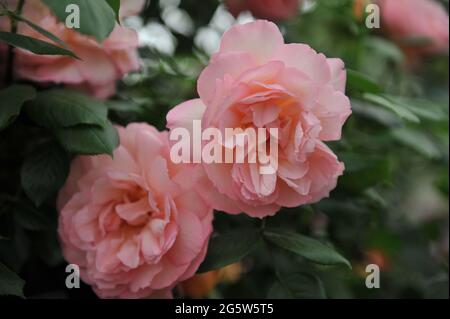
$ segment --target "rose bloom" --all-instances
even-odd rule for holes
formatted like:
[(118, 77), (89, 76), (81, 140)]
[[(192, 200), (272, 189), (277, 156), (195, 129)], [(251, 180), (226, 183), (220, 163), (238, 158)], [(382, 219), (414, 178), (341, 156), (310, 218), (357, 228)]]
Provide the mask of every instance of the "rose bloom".
[(167, 119), (169, 128), (192, 126), (192, 119), (202, 119), (202, 128), (218, 128), (225, 137), (224, 128), (278, 128), (278, 168), (274, 174), (260, 174), (260, 156), (255, 163), (203, 164), (210, 185), (203, 183), (203, 194), (219, 209), (232, 214), (244, 212), (254, 217), (262, 217), (276, 213), (282, 206), (293, 207), (316, 202), (327, 196), (336, 185), (337, 179), (343, 172), (344, 166), (322, 141), (339, 141), (343, 124), (351, 113), (350, 103), (344, 92), (346, 83), (344, 64), (340, 59), (328, 59), (305, 44), (285, 44), (282, 36), (276, 25), (270, 22), (261, 20), (243, 25), (236, 25), (223, 35), (219, 52), (214, 55), (198, 80), (198, 91), (200, 99), (189, 101), (178, 106), (169, 112)]
[[(436, 1), (430, 0), (378, 0), (381, 10), (382, 26), (392, 39), (400, 44), (408, 53), (415, 54), (435, 54), (448, 52), (449, 44), (449, 17), (447, 12), (442, 5)], [(424, 38), (432, 43), (427, 44), (408, 44), (408, 40), (412, 40), (415, 38)]]
[(226, 0), (225, 2), (226, 6), (231, 13), (236, 17), (243, 11), (249, 11), (257, 18), (272, 20), (286, 20), (292, 18), (296, 16), (301, 2), (300, 0)]
[(58, 198), (59, 220), (59, 232), (64, 256), (68, 263), (80, 265), (81, 279), (93, 287), (97, 295), (102, 298), (160, 298), (171, 297), (171, 290), (177, 284), (193, 276), (204, 258), (212, 228), (212, 209), (197, 193), (195, 185), (199, 170), (193, 166), (174, 165), (169, 158), (168, 132), (159, 132), (154, 128), (146, 124), (132, 124), (125, 128), (119, 128), (121, 144), (114, 152), (113, 160), (110, 156), (80, 156), (73, 161), (69, 177)]
[[(19, 49), (15, 50), (16, 54), (15, 63), (15, 75), (19, 78), (45, 84), (49, 83), (64, 84), (70, 87), (81, 90), (100, 98), (106, 98), (114, 95), (116, 88), (116, 81), (128, 73), (139, 69), (140, 64), (137, 51), (138, 43), (137, 34), (133, 30), (117, 25), (108, 38), (101, 45), (94, 38), (80, 34), (76, 30), (66, 28), (64, 23), (60, 22), (40, 0), (26, 1), (22, 15), (29, 20), (40, 26), (63, 40), (68, 46), (81, 60), (77, 60), (66, 56), (37, 55), (25, 50)], [(146, 0), (126, 0), (122, 2), (121, 17), (137, 14), (142, 8)], [(49, 42), (50, 40), (23, 23), (19, 23), (18, 33)], [(17, 0), (8, 0), (8, 7), (12, 9), (16, 7)], [(0, 23), (0, 29), (4, 29), (5, 23)]]

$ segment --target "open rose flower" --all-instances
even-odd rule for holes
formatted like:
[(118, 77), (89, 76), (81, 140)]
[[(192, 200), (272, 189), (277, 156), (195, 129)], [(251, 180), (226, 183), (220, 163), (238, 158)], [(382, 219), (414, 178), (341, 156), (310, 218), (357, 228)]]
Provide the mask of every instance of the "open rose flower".
[[(63, 40), (80, 59), (78, 60), (64, 56), (36, 55), (28, 51), (20, 49), (15, 50), (15, 74), (18, 78), (41, 83), (49, 83), (64, 84), (70, 87), (82, 90), (100, 98), (106, 98), (114, 95), (116, 88), (116, 81), (128, 73), (139, 69), (140, 64), (137, 51), (138, 43), (138, 36), (133, 30), (117, 25), (108, 38), (101, 45), (93, 38), (80, 34), (75, 30), (66, 28), (40, 0), (26, 1), (23, 11), (23, 16)], [(121, 11), (122, 18), (130, 14), (136, 14), (143, 8), (144, 0), (126, 0), (122, 2), (123, 7)], [(50, 41), (24, 23), (20, 23), (18, 33), (45, 41)], [(17, 0), (8, 0), (8, 6), (12, 9), (16, 7)]]
[(236, 17), (243, 11), (250, 11), (256, 18), (274, 20), (286, 20), (296, 16), (298, 12), (301, 1), (299, 0), (226, 0), (225, 3), (229, 11)]
[(205, 256), (208, 241), (212, 228), (212, 210), (196, 192), (195, 183), (199, 175), (197, 168), (183, 165), (174, 165), (169, 158), (168, 132), (159, 132), (154, 128), (146, 124), (132, 124), (125, 128), (119, 128), (121, 144), (114, 152), (114, 159), (107, 156), (79, 156), (72, 164), (70, 175), (58, 198), (58, 207), (60, 211), (59, 230), (64, 257), (69, 262), (80, 266), (82, 279), (92, 287), (100, 298), (153, 298), (170, 297), (172, 288), (177, 284), (193, 276)]
[[(407, 52), (413, 55), (422, 54), (435, 54), (448, 52), (449, 44), (449, 17), (447, 12), (441, 4), (433, 0), (378, 0), (381, 9), (382, 27), (389, 35), (393, 40), (398, 42)], [(414, 39), (424, 38), (425, 43), (414, 43)]]
[(260, 174), (260, 157), (255, 163), (203, 163), (210, 185), (204, 184), (203, 194), (219, 209), (229, 213), (243, 212), (255, 217), (271, 216), (283, 206), (292, 207), (315, 202), (327, 196), (336, 185), (337, 179), (343, 172), (344, 166), (323, 142), (339, 140), (343, 124), (351, 113), (350, 101), (345, 94), (346, 75), (343, 62), (339, 59), (328, 59), (305, 44), (285, 44), (282, 35), (274, 23), (259, 20), (248, 24), (234, 26), (223, 37), (219, 52), (214, 55), (198, 80), (199, 99), (184, 103), (171, 110), (167, 118), (169, 129), (192, 126), (192, 119), (201, 119), (203, 129), (216, 128), (222, 131), (227, 128), (278, 128), (278, 169), (271, 174)]

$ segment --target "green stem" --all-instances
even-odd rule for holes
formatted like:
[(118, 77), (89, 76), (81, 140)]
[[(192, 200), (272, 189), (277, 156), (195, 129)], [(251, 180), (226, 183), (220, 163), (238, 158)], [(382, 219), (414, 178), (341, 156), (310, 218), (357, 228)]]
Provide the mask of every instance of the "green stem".
[[(6, 76), (6, 83), (11, 83), (13, 82), (14, 62), (14, 48), (11, 46), (9, 46), (8, 51), (8, 68)], [(21, 15), (25, 2), (25, 0), (19, 0), (18, 4), (16, 8), (15, 13), (17, 15)], [(11, 25), (11, 33), (16, 34), (18, 28), (16, 19), (12, 17), (10, 17)]]
[(261, 224), (260, 229), (262, 233), (264, 230), (265, 230), (267, 222), (267, 218), (263, 218), (261, 221)]

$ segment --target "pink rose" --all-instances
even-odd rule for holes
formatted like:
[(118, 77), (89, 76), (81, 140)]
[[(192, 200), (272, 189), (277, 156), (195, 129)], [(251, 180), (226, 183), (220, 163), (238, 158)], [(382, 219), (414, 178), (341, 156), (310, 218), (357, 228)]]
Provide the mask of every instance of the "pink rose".
[(299, 7), (301, 0), (226, 0), (225, 3), (230, 12), (235, 16), (238, 16), (241, 12), (245, 11), (249, 11), (257, 18), (273, 20), (285, 20), (293, 17), (297, 15)]
[[(121, 79), (125, 74), (139, 69), (140, 64), (137, 51), (138, 43), (138, 36), (133, 30), (117, 25), (109, 37), (101, 44), (97, 43), (95, 39), (81, 34), (72, 29), (67, 28), (53, 16), (48, 8), (40, 0), (27, 1), (22, 14), (28, 19), (54, 34), (67, 43), (70, 48), (82, 60), (76, 60), (72, 58), (63, 56), (49, 56), (37, 55), (25, 50), (16, 50), (15, 73), (18, 78), (41, 83), (51, 83), (62, 84), (85, 91), (99, 98), (106, 98), (115, 94), (117, 80)], [(143, 1), (128, 0), (123, 2), (124, 6), (123, 14), (135, 13), (143, 6)], [(21, 22), (18, 32), (22, 34), (46, 41), (50, 41), (26, 25)], [(14, 8), (14, 1), (10, 0), (10, 7)]]
[(242, 211), (254, 217), (272, 215), (283, 206), (292, 207), (315, 202), (327, 196), (336, 185), (338, 176), (343, 173), (344, 167), (323, 141), (340, 140), (342, 126), (351, 113), (350, 101), (345, 95), (346, 75), (343, 62), (339, 59), (328, 59), (305, 44), (285, 44), (282, 36), (276, 25), (270, 22), (260, 20), (249, 24), (233, 26), (223, 37), (219, 52), (214, 55), (198, 80), (199, 99), (183, 103), (169, 112), (167, 119), (169, 128), (190, 127), (193, 119), (201, 119), (203, 129), (214, 127), (222, 131), (226, 128), (277, 128), (279, 133), (278, 168), (275, 173), (262, 175), (259, 170), (261, 162), (236, 164), (202, 163), (210, 184), (203, 184), (203, 193), (219, 209), (229, 213), (238, 213)]
[[(381, 10), (382, 22), (382, 26), (393, 40), (397, 41), (408, 53), (425, 54), (432, 54), (448, 52), (449, 44), (449, 17), (444, 7), (437, 2), (432, 0), (378, 0)], [(408, 45), (407, 41), (416, 38), (427, 38), (432, 44), (422, 45), (412, 44)]]
[(114, 159), (107, 156), (80, 156), (73, 161), (69, 177), (58, 198), (58, 207), (60, 212), (59, 231), (64, 256), (67, 262), (79, 265), (82, 279), (92, 287), (100, 298), (149, 298), (170, 297), (172, 288), (178, 283), (193, 276), (205, 256), (208, 241), (212, 228), (212, 209), (196, 192), (195, 184), (201, 172), (194, 166), (175, 165), (168, 159), (169, 149), (167, 132), (159, 132), (154, 128), (146, 124), (132, 124), (125, 128), (118, 128), (122, 144), (114, 151)]

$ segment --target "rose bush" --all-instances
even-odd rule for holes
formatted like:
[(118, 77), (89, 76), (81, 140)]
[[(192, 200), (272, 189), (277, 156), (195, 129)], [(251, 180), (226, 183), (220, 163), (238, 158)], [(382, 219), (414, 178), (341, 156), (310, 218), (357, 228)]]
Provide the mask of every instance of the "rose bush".
[(173, 165), (168, 157), (169, 149), (167, 132), (160, 132), (146, 124), (132, 124), (124, 128), (119, 128), (121, 145), (114, 153), (114, 160), (105, 155), (96, 157), (82, 156), (75, 159), (72, 164), (70, 175), (58, 198), (58, 205), (60, 212), (59, 229), (64, 257), (69, 262), (80, 266), (82, 279), (93, 287), (94, 291), (102, 298), (120, 297), (121, 298), (170, 297), (172, 288), (179, 282), (187, 279), (194, 275), (206, 252), (209, 237), (212, 230), (212, 208), (200, 198), (195, 187), (197, 168), (180, 165)]
[[(309, 1), (301, 15), (279, 25), (287, 44), (275, 25), (264, 20), (231, 28), (219, 43), (221, 35), (235, 23), (221, 1), (165, 1), (145, 1), (150, 7), (118, 26), (117, 19), (138, 13), (145, 0), (0, 0), (0, 76), (0, 156), (0, 300), (55, 298), (84, 299), (109, 298), (191, 298), (297, 298), (301, 299), (338, 298), (448, 298), (448, 91), (448, 55), (422, 51), (440, 31), (439, 20), (420, 8), (408, 22), (437, 28), (424, 39), (417, 30), (410, 35), (381, 38), (383, 30), (367, 28), (365, 6), (378, 0)], [(234, 130), (235, 136), (269, 133), (260, 144), (252, 144), (260, 161), (243, 163), (238, 158), (241, 145), (231, 149), (226, 131)], [(135, 52), (135, 34), (122, 26), (133, 25), (140, 37), (141, 70), (120, 81)], [(383, 289), (363, 289), (367, 264), (378, 264), (383, 278)], [(405, 67), (405, 55), (400, 51), (434, 54), (417, 68)], [(70, 15), (76, 22), (76, 5), (80, 10), (80, 29), (65, 30), (62, 22)], [(102, 102), (79, 89), (104, 97), (113, 93), (117, 81), (117, 93)], [(195, 163), (176, 164), (180, 157), (175, 146), (183, 145), (181, 158)], [(179, 307), (176, 312), (198, 312), (192, 307)], [(32, 81), (19, 73), (24, 69), (37, 79)], [(230, 163), (229, 150), (237, 151), (234, 164)], [(352, 118), (341, 135), (341, 128), (352, 111)], [(68, 46), (54, 39), (51, 32), (64, 39)], [(206, 62), (213, 47), (221, 49)], [(274, 6), (278, 1), (253, 1)], [(45, 29), (34, 26), (25, 19), (32, 19)], [(84, 60), (71, 59), (73, 51)], [(263, 142), (278, 142), (276, 149)], [(435, 0), (446, 8), (448, 0)], [(78, 285), (78, 273), (86, 284)], [(335, 185), (331, 198), (324, 199)], [(18, 30), (8, 24), (17, 22)], [(167, 124), (171, 131), (161, 132)]]
[(203, 193), (218, 209), (234, 214), (242, 211), (254, 217), (262, 217), (275, 214), (282, 206), (292, 207), (315, 202), (327, 196), (336, 185), (337, 179), (343, 172), (344, 166), (323, 142), (340, 140), (342, 127), (351, 112), (350, 101), (345, 95), (346, 73), (341, 59), (328, 59), (305, 44), (285, 44), (282, 35), (275, 24), (261, 20), (249, 24), (235, 26), (223, 35), (220, 50), (213, 57), (198, 79), (198, 91), (200, 99), (184, 103), (171, 110), (167, 116), (168, 128), (190, 126), (193, 119), (201, 119), (203, 129), (214, 127), (223, 131), (227, 128), (279, 128), (278, 170), (274, 173), (261, 175), (259, 171), (260, 163), (224, 164), (202, 164), (208, 177)]

